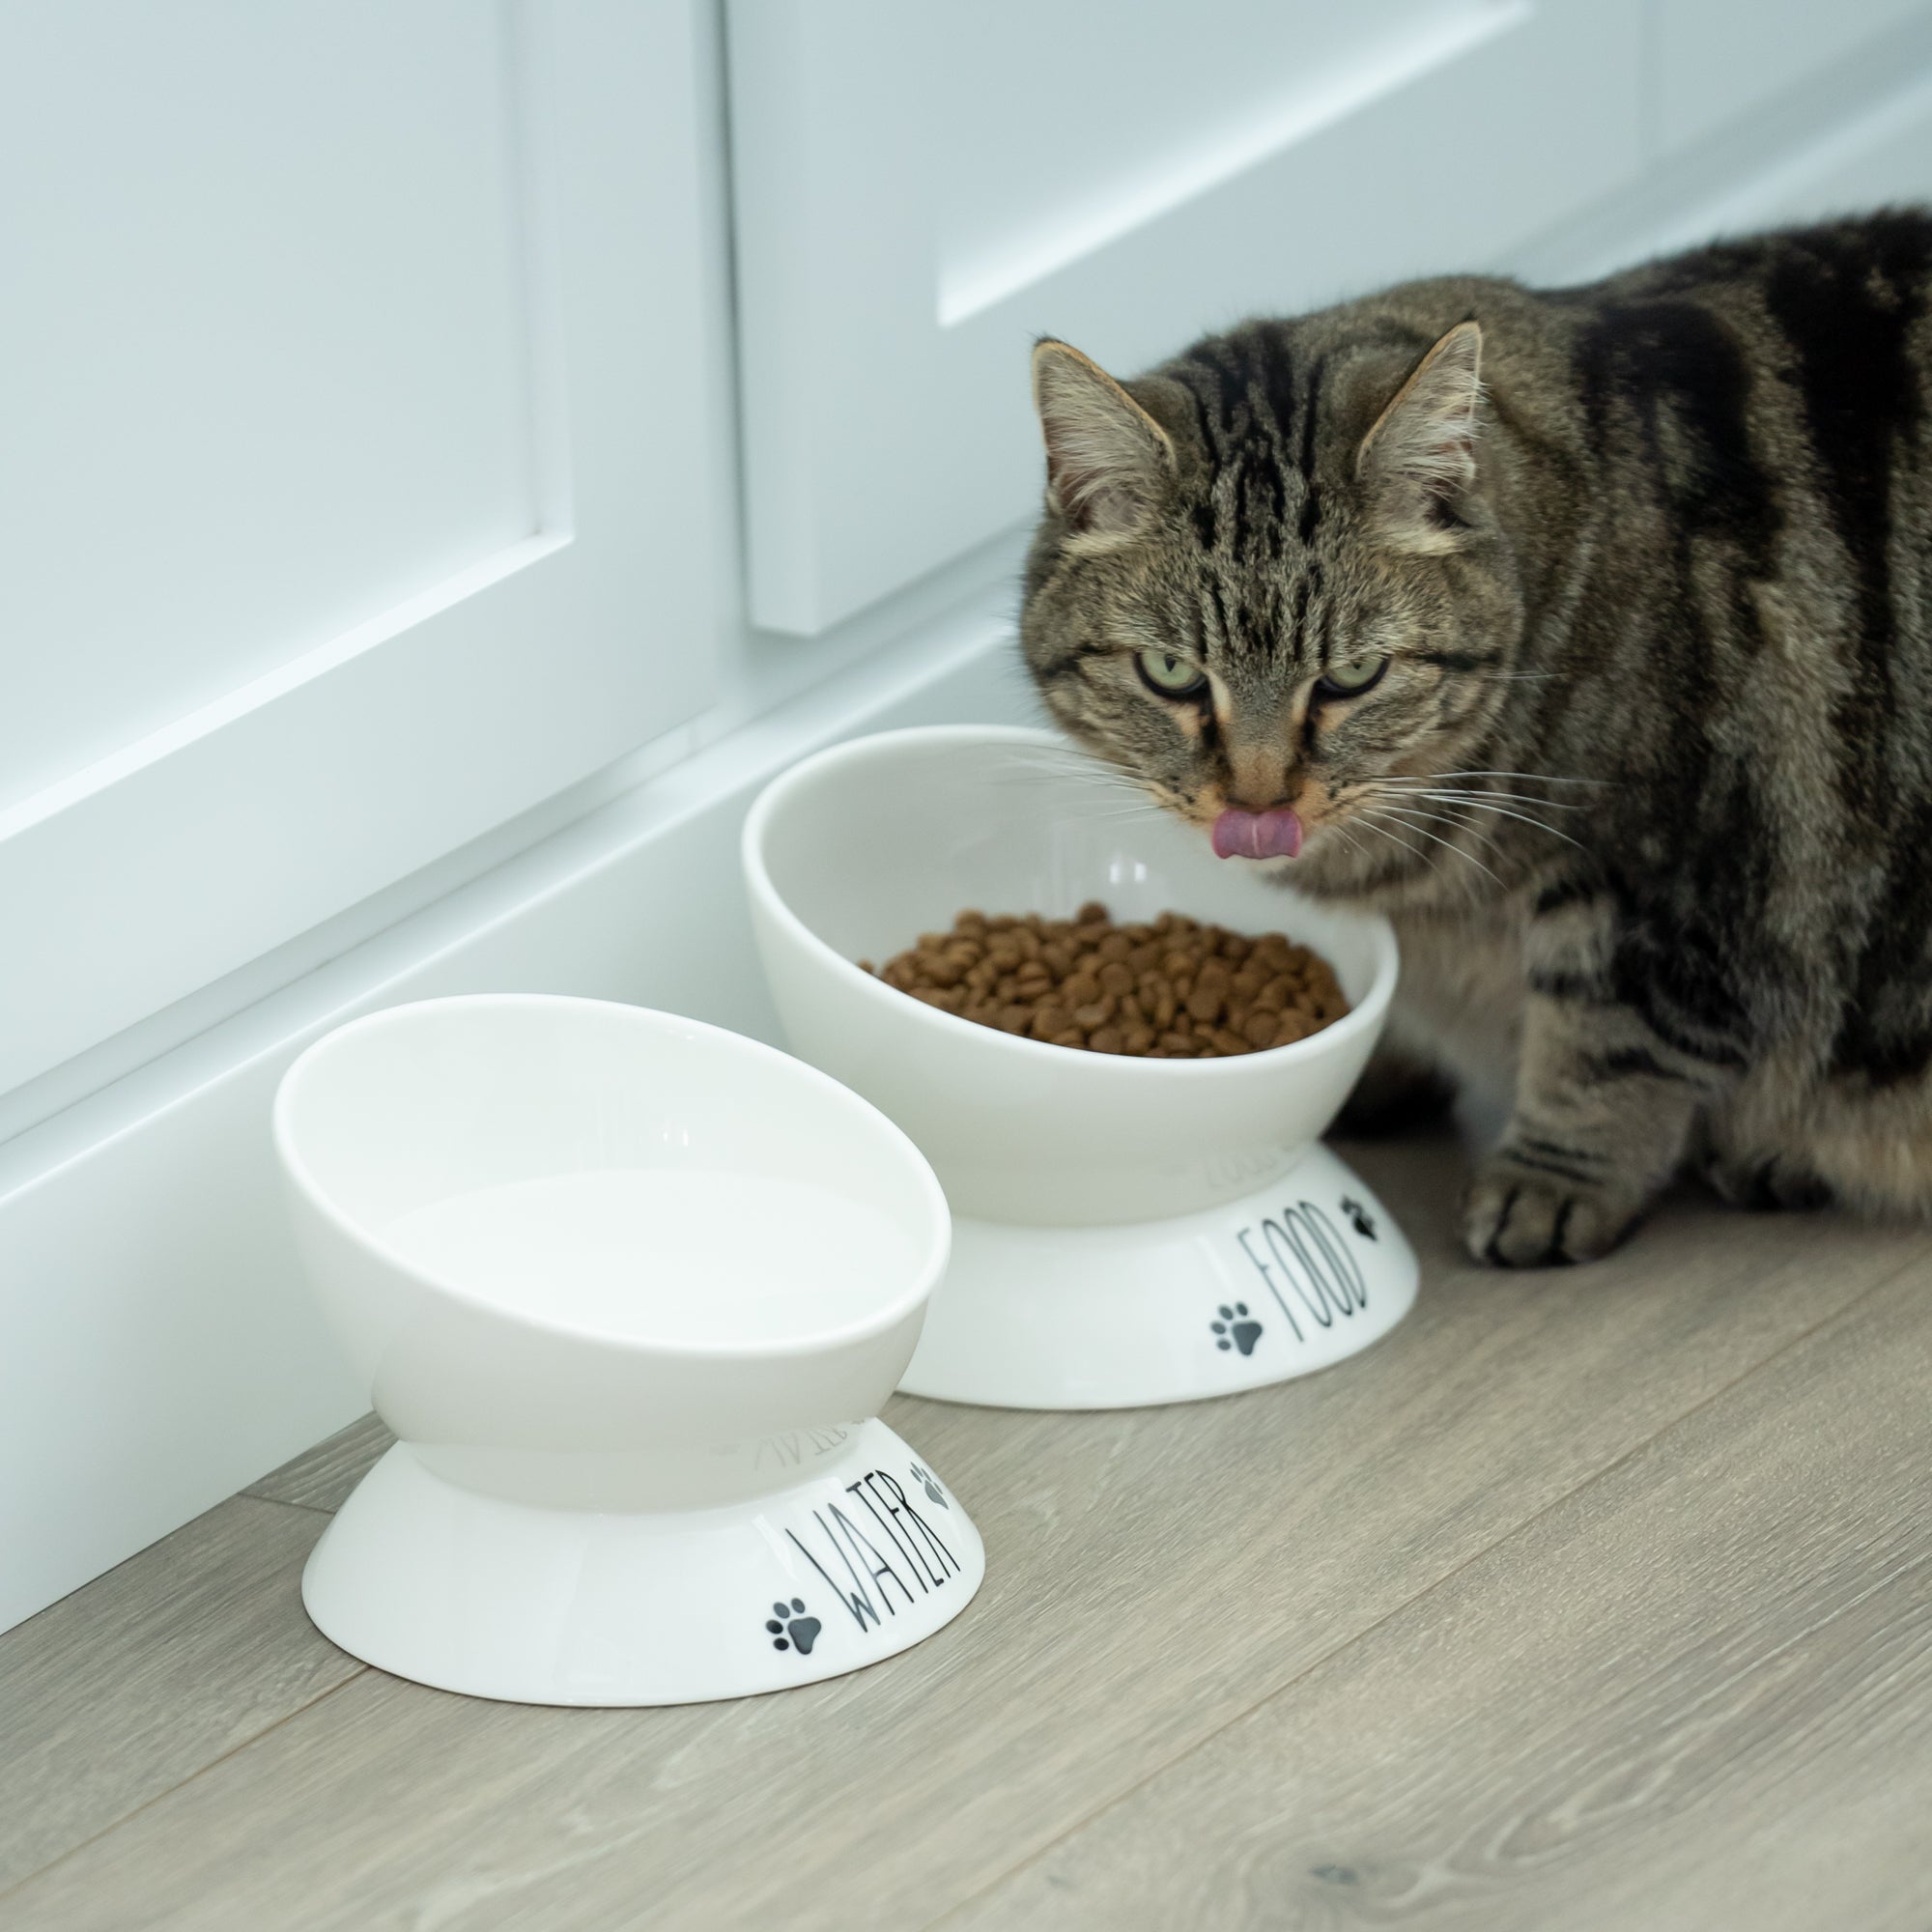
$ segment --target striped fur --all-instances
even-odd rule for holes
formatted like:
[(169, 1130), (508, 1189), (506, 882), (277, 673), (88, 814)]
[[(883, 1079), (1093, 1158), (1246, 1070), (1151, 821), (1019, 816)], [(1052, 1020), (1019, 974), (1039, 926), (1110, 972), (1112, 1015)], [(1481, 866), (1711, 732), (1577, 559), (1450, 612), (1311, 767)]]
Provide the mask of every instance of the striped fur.
[[(1905, 211), (1721, 244), (1563, 292), (1473, 278), (1434, 279), (1297, 320), (1250, 322), (1127, 384), (1080, 391), (1072, 363), (1055, 363), (1090, 452), (1117, 446), (1133, 474), (1081, 477), (1085, 499), (1115, 511), (1077, 530), (1050, 497), (1028, 565), (1022, 645), (1046, 702), (1071, 734), (1171, 809), (1206, 826), (1226, 806), (1294, 805), (1311, 830), (1286, 875), (1305, 891), (1387, 911), (1404, 942), (1405, 982), (1386, 1055), (1360, 1097), (1387, 1115), (1442, 1092), (1440, 1074), (1496, 1084), (1513, 1109), (1504, 1138), (1471, 1180), (1463, 1236), (1478, 1257), (1514, 1265), (1588, 1259), (1614, 1243), (1686, 1161), (1743, 1205), (1801, 1207), (1832, 1196), (1870, 1210), (1932, 1208), (1932, 456), (1925, 430), (1932, 359), (1932, 215)], [(1134, 654), (1154, 646), (1200, 666), (1208, 690), (1179, 702), (1141, 681)], [(1388, 671), (1359, 697), (1323, 691), (1322, 668), (1387, 655)], [(1461, 360), (1419, 382), (1430, 352), (1469, 322)], [(1135, 412), (1137, 436), (1095, 434), (1107, 411)]]

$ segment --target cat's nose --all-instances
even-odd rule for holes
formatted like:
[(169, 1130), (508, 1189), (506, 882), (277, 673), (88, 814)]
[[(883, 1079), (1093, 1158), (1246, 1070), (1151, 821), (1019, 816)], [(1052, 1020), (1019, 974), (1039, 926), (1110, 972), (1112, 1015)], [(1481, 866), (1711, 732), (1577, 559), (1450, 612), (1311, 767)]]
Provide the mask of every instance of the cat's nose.
[(1224, 796), (1229, 809), (1255, 813), (1291, 810), (1295, 806), (1301, 787), (1297, 774), (1287, 769), (1279, 745), (1240, 745), (1230, 749)]
[(1222, 793), (1230, 809), (1257, 813), (1293, 809), (1298, 804), (1303, 787), (1298, 781), (1286, 781), (1278, 769), (1269, 776), (1244, 781), (1240, 775), (1233, 775)]

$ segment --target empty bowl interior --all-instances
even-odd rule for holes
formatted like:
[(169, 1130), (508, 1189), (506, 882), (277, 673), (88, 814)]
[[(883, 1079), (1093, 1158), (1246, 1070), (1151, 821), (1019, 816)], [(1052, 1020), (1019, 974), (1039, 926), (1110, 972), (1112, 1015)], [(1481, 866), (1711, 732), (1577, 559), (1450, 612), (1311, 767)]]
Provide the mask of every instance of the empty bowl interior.
[(929, 1290), (948, 1238), (943, 1198), (919, 1153), (883, 1116), (814, 1070), (772, 1049), (698, 1023), (601, 1002), (533, 997), (438, 1001), (370, 1015), (317, 1043), (291, 1071), (277, 1105), (277, 1137), (295, 1183), (370, 1247), (447, 1290), (542, 1323), (632, 1341), (746, 1347), (798, 1342), (896, 1318)]
[(1101, 900), (1117, 922), (1142, 922), (1169, 910), (1251, 934), (1277, 929), (1327, 957), (1352, 1005), (1364, 1000), (1390, 952), (1379, 924), (1323, 907), (1292, 892), (1292, 869), (1215, 859), (1202, 831), (1183, 824), (1042, 732), (943, 727), (883, 734), (809, 762), (776, 788), (757, 831), (763, 867), (780, 900), (818, 939), (847, 959), (882, 962), (927, 931), (946, 929), (962, 909), (1065, 918), (1088, 900)]

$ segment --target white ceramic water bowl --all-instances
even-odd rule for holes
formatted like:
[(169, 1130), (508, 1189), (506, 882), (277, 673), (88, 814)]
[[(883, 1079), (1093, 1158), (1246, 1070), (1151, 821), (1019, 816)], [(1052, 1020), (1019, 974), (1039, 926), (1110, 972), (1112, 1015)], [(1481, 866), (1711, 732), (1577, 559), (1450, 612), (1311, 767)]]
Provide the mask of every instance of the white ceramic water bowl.
[(281, 1082), (273, 1123), (300, 1249), (326, 1311), (398, 1442), (355, 1492), (313, 1550), (302, 1584), (314, 1622), (342, 1648), (391, 1672), (449, 1690), (526, 1702), (605, 1705), (677, 1703), (763, 1691), (856, 1669), (925, 1636), (964, 1607), (984, 1571), (980, 1536), (949, 1491), (875, 1415), (908, 1362), (950, 1247), (947, 1205), (925, 1160), (890, 1120), (829, 1078), (776, 1050), (687, 1019), (600, 1001), (502, 995), (393, 1008), (349, 1024), (308, 1048)]
[[(921, 1145), (943, 1181), (954, 1217), (953, 1259), (902, 1387), (917, 1394), (1017, 1407), (1109, 1407), (1206, 1397), (1295, 1376), (1350, 1354), (1387, 1330), (1413, 1301), (1416, 1259), (1391, 1216), (1320, 1142), (1378, 1037), (1397, 978), (1396, 942), (1387, 922), (1321, 906), (1284, 888), (1293, 866), (1215, 860), (1204, 835), (1162, 813), (1128, 811), (1049, 733), (965, 725), (895, 731), (835, 746), (781, 774), (753, 805), (742, 841), (754, 931), (792, 1048), (880, 1106)], [(1282, 929), (1330, 960), (1352, 1006), (1350, 1014), (1303, 1042), (1213, 1062), (1095, 1055), (1009, 1036), (915, 1001), (864, 972), (966, 909), (1065, 917), (1092, 898), (1127, 923), (1172, 910), (1247, 932)]]

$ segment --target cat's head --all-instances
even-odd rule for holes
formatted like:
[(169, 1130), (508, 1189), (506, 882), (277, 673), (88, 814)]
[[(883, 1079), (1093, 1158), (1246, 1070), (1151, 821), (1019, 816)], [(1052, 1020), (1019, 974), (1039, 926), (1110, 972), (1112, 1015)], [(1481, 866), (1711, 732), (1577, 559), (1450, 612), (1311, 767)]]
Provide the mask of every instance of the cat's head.
[(1504, 703), (1522, 621), (1510, 545), (1497, 521), (1478, 325), (1465, 322), (1427, 349), (1381, 329), (1302, 350), (1292, 325), (1254, 325), (1122, 385), (1067, 344), (1043, 340), (1034, 354), (1034, 385), (1047, 454), (1046, 507), (1029, 561), (1021, 639), (1047, 706), (1077, 741), (1216, 838), (1217, 849), (1284, 853), (1308, 840), (1297, 877), (1337, 892), (1408, 871), (1403, 851), (1430, 848), (1413, 831), (1398, 845), (1385, 808), (1401, 781), (1465, 770)]

